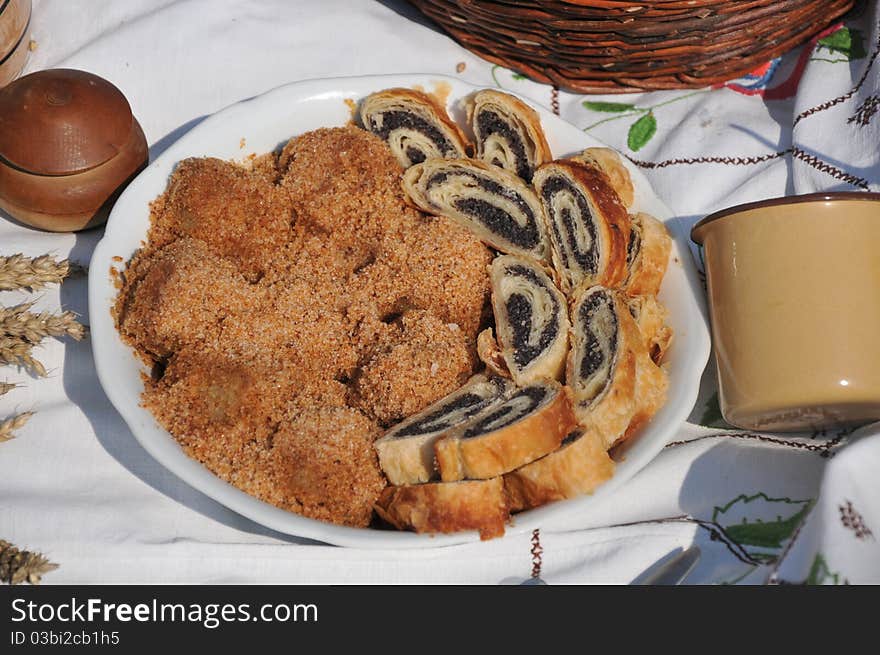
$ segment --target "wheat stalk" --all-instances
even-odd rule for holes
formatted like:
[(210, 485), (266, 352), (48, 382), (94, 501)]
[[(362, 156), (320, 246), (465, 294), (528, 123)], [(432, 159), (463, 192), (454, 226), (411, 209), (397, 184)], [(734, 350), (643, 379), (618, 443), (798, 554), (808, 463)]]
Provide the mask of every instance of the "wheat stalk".
[(1, 396), (7, 393), (18, 386), (18, 385), (12, 383), (0, 382), (0, 396)]
[(27, 582), (33, 585), (39, 584), (42, 575), (58, 568), (57, 564), (51, 562), (42, 554), (19, 549), (7, 541), (0, 539), (0, 582), (5, 582), (11, 585)]
[(85, 268), (66, 259), (59, 261), (48, 255), (44, 255), (34, 258), (29, 258), (20, 253), (9, 256), (0, 256), (0, 290), (27, 289), (32, 291), (40, 289), (50, 284), (62, 282), (65, 277), (85, 273)]
[(33, 345), (19, 338), (11, 337), (0, 335), (0, 363), (19, 365), (32, 370), (38, 377), (46, 377), (47, 373), (45, 367), (31, 355)]
[(1, 422), (0, 423), (0, 443), (8, 441), (15, 438), (14, 431), (19, 429), (25, 425), (29, 419), (33, 416), (34, 412), (23, 412), (23, 413), (13, 416)]
[(0, 308), (0, 334), (8, 338), (17, 338), (35, 345), (48, 336), (58, 337), (69, 336), (77, 340), (83, 339), (86, 333), (85, 327), (77, 321), (74, 313), (68, 311), (58, 315), (54, 315), (47, 312), (36, 313), (28, 311), (33, 305), (33, 301), (8, 308)]

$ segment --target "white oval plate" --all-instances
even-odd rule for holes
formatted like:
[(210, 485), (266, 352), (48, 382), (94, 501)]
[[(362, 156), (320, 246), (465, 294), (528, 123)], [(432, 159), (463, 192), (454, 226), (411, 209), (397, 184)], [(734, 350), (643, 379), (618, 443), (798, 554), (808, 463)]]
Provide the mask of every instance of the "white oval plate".
[[(241, 160), (250, 153), (269, 152), (292, 137), (321, 127), (342, 126), (352, 117), (346, 100), (357, 101), (372, 92), (391, 87), (421, 87), (430, 91), (441, 85), (450, 91), (448, 105), (451, 115), (462, 118), (460, 100), (478, 88), (459, 80), (436, 75), (390, 75), (313, 80), (292, 83), (226, 108), (204, 120), (167, 149), (130, 184), (113, 207), (104, 236), (92, 254), (89, 281), (89, 304), (93, 351), (98, 376), (107, 395), (142, 446), (165, 467), (198, 490), (244, 516), (277, 531), (338, 545), (368, 548), (412, 548), (444, 546), (478, 540), (476, 531), (434, 536), (384, 530), (345, 527), (310, 519), (267, 504), (226, 483), (189, 456), (140, 404), (143, 365), (116, 332), (110, 311), (117, 293), (110, 268), (123, 269), (117, 258), (126, 263), (146, 238), (149, 225), (149, 203), (164, 191), (175, 164), (186, 157), (205, 156)], [(631, 442), (611, 479), (589, 496), (554, 503), (516, 515), (507, 534), (528, 532), (550, 520), (571, 518), (576, 525), (657, 455), (687, 417), (697, 397), (700, 378), (708, 358), (710, 346), (702, 292), (688, 249), (685, 230), (679, 228), (669, 209), (656, 196), (640, 171), (629, 165), (636, 191), (636, 207), (665, 221), (675, 237), (672, 260), (659, 297), (668, 308), (675, 338), (665, 360), (670, 379), (668, 402)], [(539, 113), (553, 154), (557, 157), (603, 144), (529, 100)]]

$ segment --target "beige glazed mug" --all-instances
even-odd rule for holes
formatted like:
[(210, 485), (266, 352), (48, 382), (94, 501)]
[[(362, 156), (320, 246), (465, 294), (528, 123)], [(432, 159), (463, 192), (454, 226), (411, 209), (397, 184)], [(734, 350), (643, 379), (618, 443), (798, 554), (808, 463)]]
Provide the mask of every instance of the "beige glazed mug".
[(703, 247), (714, 350), (717, 359), (720, 407), (726, 422), (744, 429), (775, 431), (809, 430), (880, 420), (880, 195), (876, 193), (825, 193), (775, 199), (742, 205), (711, 214), (695, 225), (690, 236)]

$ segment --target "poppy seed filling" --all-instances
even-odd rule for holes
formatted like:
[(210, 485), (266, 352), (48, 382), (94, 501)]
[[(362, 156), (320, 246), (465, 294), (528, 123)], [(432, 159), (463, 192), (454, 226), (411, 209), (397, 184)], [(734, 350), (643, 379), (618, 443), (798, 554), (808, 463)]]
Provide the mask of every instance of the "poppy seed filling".
[[(422, 117), (408, 111), (388, 111), (381, 114), (381, 128), (378, 124), (380, 116), (371, 116), (370, 121), (370, 130), (386, 141), (392, 131), (403, 128), (413, 130), (422, 134), (437, 146), (444, 156), (453, 156), (457, 154), (455, 147), (445, 135), (434, 125)], [(425, 160), (425, 153), (410, 145), (406, 153), (413, 163), (418, 163)], [(417, 160), (412, 157), (416, 152), (421, 157)], [(415, 151), (412, 155), (410, 151)]]
[(504, 391), (505, 386), (500, 380), (494, 379), (490, 382), (493, 386), (491, 394), (486, 396), (474, 393), (466, 393), (453, 399), (449, 402), (423, 418), (401, 429), (395, 434), (395, 438), (409, 437), (433, 433), (451, 427), (451, 423), (448, 419), (449, 415), (457, 412), (462, 421), (472, 417), (498, 399)]
[(546, 387), (537, 386), (520, 389), (500, 406), (488, 412), (467, 428), (461, 436), (462, 439), (473, 438), (485, 433), (497, 430), (512, 424), (533, 412), (547, 397), (550, 392)]
[[(578, 267), (589, 275), (595, 275), (598, 271), (599, 265), (596, 244), (596, 228), (586, 199), (572, 182), (562, 176), (554, 176), (547, 179), (542, 186), (541, 192), (545, 207), (552, 220), (550, 221), (555, 241), (561, 246), (559, 252), (563, 265), (567, 268), (571, 266), (569, 249)], [(559, 193), (566, 193), (573, 197), (577, 206), (582, 224), (590, 238), (590, 246), (586, 251), (580, 250), (575, 234), (580, 227), (576, 222), (569, 208), (563, 208), (557, 218), (553, 203), (553, 197)], [(560, 223), (564, 227), (565, 235), (560, 231)]]
[(519, 133), (512, 128), (503, 118), (493, 111), (484, 108), (479, 114), (476, 121), (479, 134), (479, 141), (485, 141), (490, 135), (497, 135), (503, 139), (514, 156), (515, 160), (514, 164), (515, 168), (514, 172), (520, 177), (527, 181), (531, 181), (534, 170), (529, 163), (529, 159), (526, 153), (524, 144)]
[[(594, 292), (582, 304), (578, 313), (578, 320), (582, 324), (585, 337), (584, 352), (580, 362), (579, 379), (584, 380), (590, 378), (605, 365), (610, 366), (617, 339), (617, 318), (613, 310), (613, 300), (606, 292)], [(600, 312), (610, 319), (611, 333), (606, 335), (598, 334), (593, 328), (593, 320)]]
[(514, 265), (506, 269), (507, 275), (524, 278), (530, 284), (547, 290), (547, 294), (553, 305), (551, 316), (542, 330), (537, 344), (530, 343), (529, 339), (534, 319), (531, 303), (525, 295), (518, 293), (512, 293), (506, 302), (508, 320), (512, 334), (512, 342), (514, 350), (514, 361), (519, 368), (525, 368), (531, 362), (537, 358), (553, 343), (558, 334), (559, 328), (559, 306), (557, 300), (535, 272), (521, 265)]
[(450, 176), (472, 179), (477, 187), (490, 196), (502, 197), (511, 202), (521, 211), (526, 220), (525, 226), (519, 224), (507, 211), (493, 204), (489, 199), (472, 196), (457, 198), (452, 201), (453, 208), (481, 223), (494, 234), (499, 235), (511, 243), (528, 250), (538, 247), (541, 242), (541, 237), (533, 211), (526, 201), (512, 189), (507, 188), (492, 180), (469, 171), (456, 169), (452, 171), (443, 171), (433, 174), (425, 186), (426, 192), (445, 183)]

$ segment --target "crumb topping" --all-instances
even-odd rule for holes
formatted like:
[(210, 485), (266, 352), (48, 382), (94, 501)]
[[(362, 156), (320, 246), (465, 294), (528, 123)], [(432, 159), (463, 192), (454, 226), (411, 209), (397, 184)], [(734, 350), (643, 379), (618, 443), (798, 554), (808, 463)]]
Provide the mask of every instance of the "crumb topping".
[(360, 527), (370, 524), (373, 505), (386, 484), (371, 444), (386, 426), (422, 409), (459, 386), (475, 371), (474, 341), (488, 306), (490, 252), (473, 235), (447, 219), (426, 216), (406, 205), (400, 185), (401, 169), (382, 140), (353, 126), (315, 130), (290, 140), (278, 156), (264, 155), (245, 165), (209, 158), (186, 159), (177, 166), (165, 192), (151, 206), (151, 227), (146, 245), (129, 261), (113, 313), (122, 336), (156, 371), (146, 382), (142, 402), (191, 455), (220, 477), (262, 500), (316, 519)]

